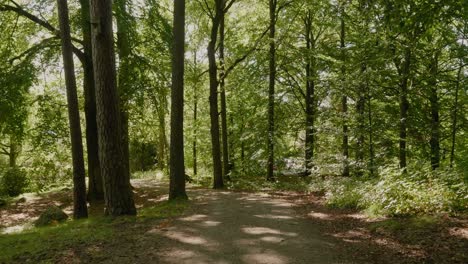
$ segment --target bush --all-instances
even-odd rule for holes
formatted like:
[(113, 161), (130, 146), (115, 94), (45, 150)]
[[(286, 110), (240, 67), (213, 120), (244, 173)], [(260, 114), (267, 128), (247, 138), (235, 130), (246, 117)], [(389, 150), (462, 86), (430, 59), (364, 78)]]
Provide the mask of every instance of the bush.
[(29, 184), (29, 182), (25, 171), (18, 168), (11, 168), (4, 173), (0, 180), (0, 194), (9, 195), (7, 196), (13, 197), (17, 196), (21, 194), (25, 191)]
[(468, 210), (468, 188), (462, 173), (452, 170), (439, 170), (435, 172), (428, 169), (409, 169), (408, 173), (404, 174), (396, 167), (385, 167), (380, 172), (380, 177), (367, 179), (363, 178), (352, 178), (330, 177), (323, 179), (316, 178), (310, 185), (309, 190), (324, 192), (327, 205), (339, 208), (363, 209), (372, 215), (402, 216), (436, 214), (454, 214)]

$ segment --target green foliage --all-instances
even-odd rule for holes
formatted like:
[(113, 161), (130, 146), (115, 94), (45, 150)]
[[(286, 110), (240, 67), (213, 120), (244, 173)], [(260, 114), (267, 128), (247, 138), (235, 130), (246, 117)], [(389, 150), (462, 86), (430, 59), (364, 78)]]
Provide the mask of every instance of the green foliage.
[(10, 168), (3, 173), (0, 178), (0, 196), (3, 194), (8, 196), (13, 197), (17, 196), (25, 192), (29, 185), (29, 180), (25, 171), (19, 168)]
[(362, 209), (371, 215), (403, 216), (412, 215), (439, 214), (454, 214), (468, 210), (468, 189), (461, 173), (448, 170), (435, 172), (414, 170), (414, 173), (403, 173), (398, 169), (391, 167), (385, 167), (380, 173), (380, 177), (371, 179), (334, 177), (323, 180), (317, 179), (311, 183), (311, 191), (324, 191), (327, 204), (333, 207), (344, 208)]
[(148, 171), (154, 168), (158, 162), (157, 157), (157, 144), (153, 142), (143, 142), (136, 140), (132, 140), (130, 143), (130, 165), (131, 171)]

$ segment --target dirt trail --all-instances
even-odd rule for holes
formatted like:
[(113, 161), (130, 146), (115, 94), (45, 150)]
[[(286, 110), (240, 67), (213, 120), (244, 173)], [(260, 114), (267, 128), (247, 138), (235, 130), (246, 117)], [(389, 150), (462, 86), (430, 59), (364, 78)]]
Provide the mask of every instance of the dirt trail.
[(309, 220), (297, 216), (292, 203), (282, 199), (274, 198), (264, 195), (217, 191), (190, 191), (191, 197), (197, 197), (196, 205), (197, 209), (195, 214), (190, 214), (178, 219), (169, 227), (165, 229), (155, 229), (149, 232), (164, 238), (159, 243), (159, 256), (161, 263), (218, 263), (222, 264), (235, 263), (256, 263), (275, 264), (298, 263), (339, 263), (334, 260), (334, 244), (322, 236)]

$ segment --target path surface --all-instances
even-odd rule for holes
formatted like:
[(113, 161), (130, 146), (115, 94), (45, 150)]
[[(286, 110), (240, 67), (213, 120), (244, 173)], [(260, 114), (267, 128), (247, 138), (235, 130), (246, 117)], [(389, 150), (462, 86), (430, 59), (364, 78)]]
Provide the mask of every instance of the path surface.
[(269, 197), (265, 195), (217, 191), (197, 190), (190, 193), (191, 197), (197, 197), (196, 206), (198, 207), (195, 214), (190, 214), (176, 220), (170, 227), (163, 229), (156, 229), (148, 231), (163, 238), (158, 245), (158, 258), (160, 263), (188, 263), (192, 264), (203, 263), (237, 264), (244, 263), (275, 264), (298, 263), (310, 264), (315, 263), (340, 263), (333, 260), (334, 245), (321, 235), (314, 227), (311, 221), (297, 216), (293, 208), (293, 204), (281, 199)]

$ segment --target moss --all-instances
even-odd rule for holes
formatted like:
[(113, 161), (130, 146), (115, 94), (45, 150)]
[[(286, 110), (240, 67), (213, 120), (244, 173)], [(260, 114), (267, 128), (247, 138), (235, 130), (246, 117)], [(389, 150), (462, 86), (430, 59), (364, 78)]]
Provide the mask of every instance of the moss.
[(68, 219), (68, 215), (65, 213), (59, 208), (55, 206), (51, 206), (53, 207), (48, 207), (40, 216), (38, 220), (36, 220), (34, 224), (36, 227), (40, 227), (50, 225), (56, 223), (62, 222)]

